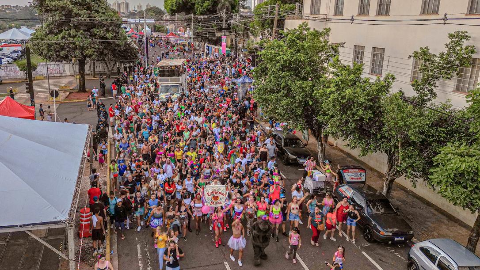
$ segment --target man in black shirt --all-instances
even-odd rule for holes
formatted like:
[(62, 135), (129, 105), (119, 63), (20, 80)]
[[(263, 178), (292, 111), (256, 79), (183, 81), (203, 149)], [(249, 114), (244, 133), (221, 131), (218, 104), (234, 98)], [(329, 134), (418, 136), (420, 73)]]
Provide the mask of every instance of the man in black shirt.
[(179, 269), (179, 259), (185, 256), (181, 248), (179, 248), (177, 244), (173, 241), (170, 241), (167, 248), (164, 253), (164, 260), (166, 261), (166, 265), (167, 269)]

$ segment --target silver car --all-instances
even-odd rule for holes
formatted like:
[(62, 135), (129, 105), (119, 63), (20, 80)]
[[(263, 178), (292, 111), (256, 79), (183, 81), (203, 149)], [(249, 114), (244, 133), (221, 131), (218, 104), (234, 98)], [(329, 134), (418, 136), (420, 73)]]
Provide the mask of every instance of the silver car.
[(410, 249), (408, 256), (408, 270), (480, 270), (480, 258), (455, 241), (450, 239), (433, 239), (417, 243)]

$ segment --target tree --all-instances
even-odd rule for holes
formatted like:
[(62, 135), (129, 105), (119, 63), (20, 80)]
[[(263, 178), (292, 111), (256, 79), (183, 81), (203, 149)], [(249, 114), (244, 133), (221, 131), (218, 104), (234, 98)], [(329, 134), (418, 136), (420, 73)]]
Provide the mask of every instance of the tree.
[(472, 56), (476, 51), (475, 47), (471, 45), (466, 46), (463, 44), (471, 38), (466, 31), (457, 31), (448, 35), (449, 39), (449, 42), (445, 44), (446, 50), (437, 54), (432, 53), (428, 47), (421, 47), (419, 51), (415, 51), (410, 57), (413, 57), (419, 64), (420, 79), (416, 79), (412, 84), (413, 90), (417, 93), (416, 100), (420, 105), (424, 105), (438, 97), (435, 90), (437, 87), (437, 82), (441, 79), (448, 80), (452, 79), (453, 75), (458, 74), (460, 67), (471, 66)]
[(253, 11), (254, 15), (254, 20), (251, 24), (251, 26), (254, 30), (254, 34), (258, 36), (263, 33), (268, 35), (272, 31), (274, 23), (275, 7), (271, 7), (278, 3), (279, 5), (279, 19), (277, 22), (277, 29), (283, 29), (286, 14), (294, 11), (296, 7), (295, 3), (299, 1), (281, 0), (267, 0), (255, 6)]
[(290, 126), (301, 130), (310, 129), (318, 141), (318, 159), (322, 162), (325, 158), (325, 140), (322, 136), (325, 122), (319, 120), (316, 116), (321, 115), (323, 107), (315, 94), (315, 88), (324, 81), (328, 72), (328, 62), (339, 53), (337, 46), (329, 42), (330, 29), (326, 28), (321, 31), (310, 29), (305, 22), (297, 28), (284, 32), (284, 38), (277, 40), (265, 40), (260, 44), (263, 49), (259, 52), (260, 62), (254, 70), (254, 74), (256, 89), (254, 93), (254, 97), (265, 115), (281, 122), (287, 122)]
[[(464, 126), (469, 127), (470, 132), (472, 132), (471, 136), (454, 140), (446, 146), (442, 148), (439, 154), (433, 159), (434, 163), (429, 179), (430, 183), (440, 195), (453, 204), (469, 210), (474, 214), (479, 212), (480, 208), (480, 135), (480, 90), (478, 87), (467, 96), (467, 102), (471, 105), (464, 111), (467, 121), (462, 122)], [(480, 236), (480, 215), (478, 215), (470, 232), (466, 248), (473, 252), (475, 252)]]
[(179, 13), (193, 14), (200, 15), (206, 15), (213, 14), (217, 13), (217, 11), (225, 9), (229, 10), (233, 12), (237, 12), (238, 10), (239, 2), (244, 2), (241, 0), (179, 0), (165, 0), (164, 6), (167, 13), (171, 15)]
[(158, 20), (162, 19), (162, 17), (165, 13), (165, 11), (160, 8), (156, 6), (152, 6), (145, 9), (145, 14), (147, 18), (152, 19)]
[(93, 59), (98, 56), (115, 54), (119, 47), (122, 48), (126, 46), (131, 49), (127, 44), (127, 37), (124, 31), (121, 27), (122, 22), (117, 12), (110, 7), (106, 1), (100, 0), (48, 0), (50, 1), (37, 0), (34, 4), (44, 21), (43, 25), (36, 30), (30, 41), (33, 45), (34, 52), (44, 58), (50, 61), (68, 61), (77, 60), (79, 68), (79, 91), (86, 91), (85, 86), (85, 64), (88, 59)]

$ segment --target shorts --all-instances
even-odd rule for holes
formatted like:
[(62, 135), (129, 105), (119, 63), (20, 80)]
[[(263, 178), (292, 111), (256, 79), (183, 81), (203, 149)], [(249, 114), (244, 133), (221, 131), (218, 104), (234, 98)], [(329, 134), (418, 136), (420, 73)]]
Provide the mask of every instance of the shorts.
[(335, 229), (335, 226), (331, 224), (327, 223), (326, 224), (326, 228), (328, 231), (331, 230)]
[(135, 210), (135, 216), (141, 216), (145, 214), (145, 210), (144, 207), (139, 208), (136, 212)]
[(347, 226), (356, 226), (356, 221), (354, 219), (348, 218), (347, 219)]
[(300, 219), (299, 215), (291, 213), (289, 215), (289, 220), (292, 221), (300, 221)]
[(92, 232), (92, 240), (95, 241), (97, 240), (102, 241), (105, 239), (105, 235), (103, 234), (103, 230), (101, 229), (93, 229)]
[(124, 229), (125, 231), (125, 225), (124, 221), (115, 221), (115, 227), (117, 228), (121, 228), (119, 229), (123, 231)]

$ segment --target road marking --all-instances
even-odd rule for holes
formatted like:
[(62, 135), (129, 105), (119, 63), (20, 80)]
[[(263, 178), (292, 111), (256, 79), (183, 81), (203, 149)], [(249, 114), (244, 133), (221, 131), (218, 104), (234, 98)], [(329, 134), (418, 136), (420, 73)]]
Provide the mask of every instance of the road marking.
[(144, 249), (146, 253), (147, 261), (147, 270), (152, 270), (151, 265), (150, 255), (148, 249), (148, 245), (146, 241), (145, 243), (145, 249)]
[(227, 270), (231, 270), (230, 266), (229, 265), (225, 260), (224, 263), (224, 264)]
[(281, 174), (282, 178), (287, 179), (287, 177), (283, 174), (284, 173), (280, 171), (280, 176)]
[(305, 270), (309, 270), (309, 269), (301, 258), (297, 252), (296, 256), (298, 260), (304, 269)]
[(143, 270), (143, 265), (142, 261), (141, 248), (140, 243), (138, 243), (138, 239), (139, 238), (135, 237), (137, 244), (137, 252), (138, 256), (139, 270)]
[(362, 254), (375, 266), (378, 270), (383, 270), (383, 268), (378, 265), (379, 264), (375, 262), (368, 254), (363, 251), (362, 250)]

